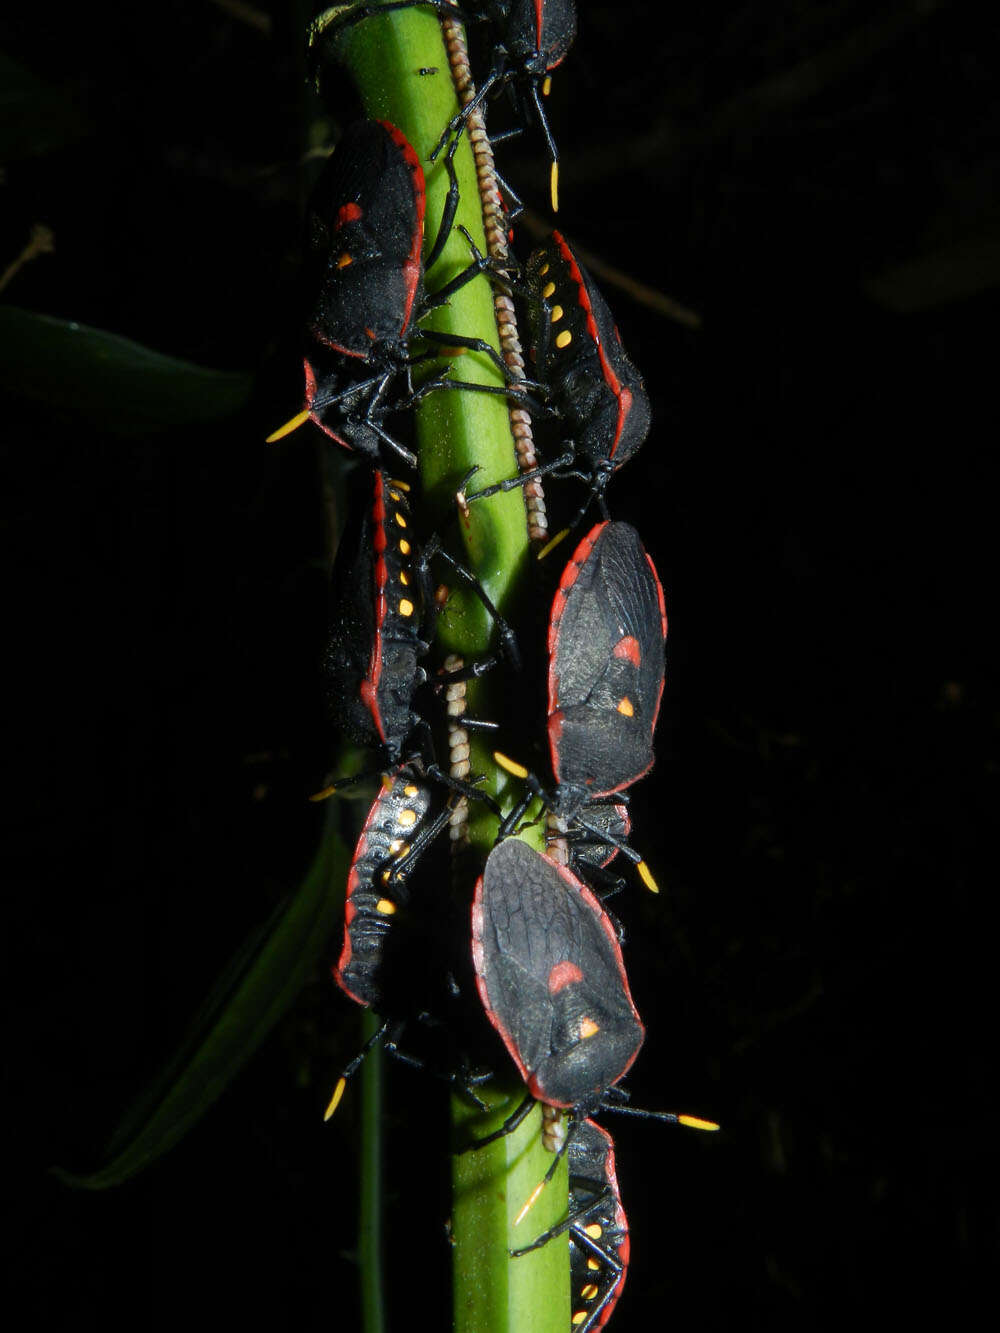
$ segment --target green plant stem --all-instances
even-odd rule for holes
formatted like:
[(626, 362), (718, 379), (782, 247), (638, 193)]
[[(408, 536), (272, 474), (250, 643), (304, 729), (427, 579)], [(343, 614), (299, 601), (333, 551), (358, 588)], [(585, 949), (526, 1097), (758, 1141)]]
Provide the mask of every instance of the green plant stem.
[[(455, 1157), (453, 1225), (456, 1333), (564, 1333), (569, 1325), (568, 1245), (565, 1235), (522, 1259), (510, 1259), (508, 1249), (525, 1245), (567, 1213), (567, 1178), (565, 1161), (528, 1216), (515, 1229), (513, 1220), (552, 1162), (539, 1137), (540, 1114), (536, 1108), (517, 1132), (488, 1147)], [(336, 55), (357, 84), (367, 116), (390, 121), (404, 132), (424, 166), (427, 188), (425, 254), (436, 236), (449, 184), (443, 162), (427, 160), (446, 124), (458, 109), (438, 19), (431, 11), (407, 8), (342, 28), (336, 38)], [(431, 394), (417, 407), (422, 529), (455, 532), (454, 493), (469, 467), (477, 466), (476, 487), (513, 475), (517, 465), (506, 400), (495, 395), (449, 389)], [(467, 564), (508, 619), (513, 615), (531, 562), (522, 493), (519, 489), (476, 503), (458, 526)], [(421, 326), (499, 344), (490, 281), (482, 275), (456, 293), (447, 306), (436, 309)], [(455, 588), (438, 625), (438, 646), (469, 661), (489, 651), (494, 628), (477, 598)], [(499, 1126), (525, 1094), (513, 1073), (486, 1092), (490, 1113), (473, 1112), (456, 1097), (452, 1122), (458, 1142), (482, 1135)], [(472, 152), (464, 135), (454, 159), (461, 194), (457, 218), (482, 252), (486, 246)], [(456, 227), (426, 283), (432, 293), (464, 269), (471, 259), (468, 244)], [(490, 359), (477, 351), (446, 357), (453, 378), (501, 387), (504, 379)], [(492, 762), (490, 748), (472, 739), (472, 769), (486, 775), (486, 786), (506, 807), (516, 798), (515, 786)], [(496, 835), (496, 820), (475, 810), (469, 824), (472, 847), (482, 863)], [(470, 714), (490, 717), (487, 681), (469, 683)], [(470, 867), (462, 899), (470, 900), (476, 871)], [(540, 846), (543, 834), (537, 829), (529, 836)]]
[[(360, 1189), (358, 1235), (358, 1260), (360, 1271), (362, 1320), (365, 1333), (385, 1333), (384, 1271), (382, 1249), (382, 1190), (383, 1186), (382, 1133), (384, 1054), (378, 1045), (369, 1054), (362, 1067), (360, 1079), (362, 1116)], [(379, 1019), (369, 1010), (365, 1010), (362, 1022), (362, 1038), (367, 1041), (379, 1026)]]

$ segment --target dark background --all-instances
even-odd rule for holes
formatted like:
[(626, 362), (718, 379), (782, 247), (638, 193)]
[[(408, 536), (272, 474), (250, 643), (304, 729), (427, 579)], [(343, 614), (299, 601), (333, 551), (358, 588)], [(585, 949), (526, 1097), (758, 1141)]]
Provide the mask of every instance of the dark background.
[[(671, 624), (656, 773), (635, 792), (636, 837), (665, 891), (624, 901), (633, 989), (650, 1034), (629, 1086), (638, 1104), (699, 1110), (724, 1122), (722, 1139), (614, 1124), (634, 1257), (617, 1324), (831, 1327), (846, 1315), (941, 1313), (961, 1325), (994, 1250), (995, 1105), (987, 1091), (993, 985), (986, 822), (998, 770), (994, 568), (996, 323), (1000, 252), (995, 30), (987, 9), (928, 3), (711, 3), (682, 7), (632, 1), (583, 8), (579, 40), (554, 85), (553, 120), (563, 154), (561, 226), (594, 253), (701, 314), (700, 331), (674, 323), (604, 284), (625, 339), (653, 394), (654, 432), (612, 491), (613, 512), (638, 524), (666, 585)], [(321, 494), (323, 444), (304, 431), (284, 448), (261, 444), (298, 392), (289, 315), (313, 104), (303, 92), (299, 33), (308, 14), (205, 3), (26, 12), (1, 49), (71, 96), (87, 132), (73, 145), (7, 168), (0, 259), (6, 266), (39, 220), (53, 227), (56, 250), (23, 270), (3, 299), (110, 329), (203, 365), (261, 372), (252, 408), (226, 425), (118, 439), (14, 401), (8, 407), (12, 533), (9, 653), (29, 663), (9, 695), (29, 741), (16, 758), (20, 856), (8, 894), (17, 986), (8, 1056), (16, 1126), (7, 1147), (22, 1184), (17, 1292), (40, 1322), (95, 1312), (107, 1327), (207, 1316), (281, 1328), (328, 1322), (354, 1328), (355, 1125), (349, 1104), (327, 1130), (316, 1121), (334, 1071), (357, 1044), (356, 1016), (319, 971), (301, 1000), (191, 1137), (144, 1176), (110, 1194), (72, 1194), (43, 1174), (51, 1163), (88, 1168), (129, 1097), (164, 1061), (228, 956), (304, 873), (322, 814), (302, 800), (329, 758), (313, 662), (322, 631), (331, 502)], [(394, 1070), (390, 1087), (390, 1250), (399, 1328), (426, 1302), (432, 1327), (447, 1326), (446, 1173), (436, 1089)], [(545, 209), (546, 166), (535, 141), (500, 159), (531, 205)]]

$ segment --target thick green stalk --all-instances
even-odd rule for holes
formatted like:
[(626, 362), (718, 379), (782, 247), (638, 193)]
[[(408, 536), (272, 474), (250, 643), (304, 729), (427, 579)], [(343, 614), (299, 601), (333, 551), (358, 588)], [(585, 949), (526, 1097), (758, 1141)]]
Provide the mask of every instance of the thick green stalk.
[[(537, 1107), (517, 1132), (482, 1150), (455, 1157), (452, 1227), (456, 1333), (564, 1333), (569, 1325), (568, 1249), (565, 1236), (521, 1259), (510, 1259), (508, 1250), (524, 1245), (567, 1213), (567, 1180), (565, 1162), (526, 1218), (514, 1226), (517, 1214), (552, 1162), (539, 1137), (540, 1116)], [(449, 184), (442, 160), (430, 164), (429, 155), (458, 107), (438, 19), (432, 11), (405, 9), (342, 28), (336, 40), (337, 56), (358, 86), (367, 115), (395, 123), (412, 143), (424, 167), (427, 186), (426, 253), (436, 235)], [(477, 466), (476, 488), (516, 472), (507, 404), (502, 396), (449, 389), (429, 395), (417, 408), (423, 531), (455, 532), (454, 493), (469, 467)], [(516, 490), (475, 504), (459, 526), (467, 563), (507, 618), (515, 616), (520, 587), (532, 564), (522, 491)], [(482, 338), (499, 347), (490, 282), (480, 275), (422, 324), (441, 332)], [(477, 598), (456, 588), (438, 625), (438, 645), (471, 661), (489, 651), (494, 628)], [(485, 1094), (492, 1111), (477, 1114), (455, 1098), (452, 1122), (459, 1141), (494, 1130), (517, 1105), (525, 1091), (513, 1074)], [(464, 135), (454, 159), (461, 195), (457, 221), (466, 228), (481, 251), (485, 251), (482, 213), (471, 150)], [(504, 378), (487, 356), (477, 352), (446, 356), (453, 378), (500, 387)], [(471, 251), (456, 228), (426, 282), (432, 292), (467, 267)], [(514, 799), (508, 778), (493, 765), (488, 747), (472, 741), (472, 770), (488, 775), (486, 786), (505, 804)], [(496, 834), (496, 821), (473, 809), (469, 835), (480, 866)], [(491, 716), (486, 680), (469, 684), (470, 713)], [(469, 866), (462, 896), (469, 900), (476, 868)], [(540, 846), (541, 831), (531, 834)]]

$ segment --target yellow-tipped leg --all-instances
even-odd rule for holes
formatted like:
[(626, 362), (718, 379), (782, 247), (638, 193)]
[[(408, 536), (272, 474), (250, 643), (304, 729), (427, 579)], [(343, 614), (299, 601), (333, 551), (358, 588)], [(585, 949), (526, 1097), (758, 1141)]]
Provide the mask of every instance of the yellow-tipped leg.
[(337, 789), (335, 785), (330, 785), (311, 795), (307, 798), (311, 802), (320, 802), (327, 799), (333, 795)]
[(636, 868), (643, 882), (650, 891), (657, 894), (659, 893), (659, 888), (647, 865), (644, 861), (640, 861), (636, 864)]
[(346, 1079), (341, 1076), (336, 1086), (323, 1118), (324, 1122), (328, 1122), (335, 1112), (342, 1098), (346, 1085)]
[(552, 82), (551, 75), (546, 75), (542, 87), (542, 95), (545, 97), (549, 96)]
[(550, 178), (550, 193), (552, 212), (557, 213), (559, 209), (558, 194), (558, 161), (553, 161), (551, 165)]
[(514, 1221), (513, 1225), (518, 1225), (524, 1218), (533, 1206), (542, 1192), (547, 1181), (544, 1178), (535, 1188), (529, 1198), (523, 1206)]
[(541, 550), (538, 554), (537, 559), (542, 560), (569, 535), (570, 528), (565, 528), (555, 535)]
[(267, 437), (265, 442), (272, 443), (277, 441), (292, 433), (304, 424), (310, 417), (310, 411), (307, 407)]
[(526, 779), (529, 774), (529, 770), (498, 751), (494, 751), (493, 756), (494, 760), (499, 766), (512, 775), (521, 779)]
[(692, 1116), (686, 1115), (678, 1115), (677, 1120), (679, 1124), (694, 1129), (710, 1132), (718, 1131), (721, 1127), (718, 1123)]

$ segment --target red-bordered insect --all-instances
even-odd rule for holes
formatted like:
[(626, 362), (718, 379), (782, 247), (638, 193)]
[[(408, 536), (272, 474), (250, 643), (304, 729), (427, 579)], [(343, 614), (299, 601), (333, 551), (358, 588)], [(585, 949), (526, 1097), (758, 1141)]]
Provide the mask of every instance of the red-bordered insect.
[(548, 463), (464, 497), (466, 503), (519, 486), (545, 474), (580, 480), (589, 487), (588, 499), (568, 526), (573, 528), (595, 498), (607, 517), (604, 492), (613, 474), (639, 450), (650, 429), (650, 405), (641, 375), (627, 355), (613, 316), (598, 288), (561, 233), (555, 231), (530, 255), (520, 287), (527, 315), (527, 337), (534, 375), (546, 390), (545, 407), (560, 420), (562, 454)]
[(587, 1333), (605, 1327), (622, 1293), (628, 1268), (630, 1248), (628, 1226), (617, 1179), (613, 1140), (609, 1133), (589, 1118), (579, 1124), (568, 1149), (569, 1183), (569, 1210), (566, 1220), (537, 1237), (533, 1243), (513, 1252), (515, 1258), (536, 1250), (564, 1232), (569, 1231), (571, 1302), (570, 1333)]
[[(427, 764), (433, 762), (426, 725), (413, 707), (414, 694), (429, 678), (420, 661), (429, 653), (440, 605), (431, 584), (430, 562), (438, 557), (476, 594), (499, 629), (499, 651), (465, 668), (435, 677), (442, 682), (482, 675), (502, 656), (516, 668), (519, 660), (515, 637), (478, 581), (432, 539), (422, 544), (417, 535), (408, 497), (409, 485), (376, 469), (372, 472), (372, 500), (345, 530), (335, 561), (332, 591), (333, 613), (324, 663), (331, 717), (344, 733), (359, 744), (383, 747), (391, 763), (397, 762), (412, 731), (419, 726), (424, 733), (423, 755)], [(475, 722), (465, 718), (463, 725), (474, 726)]]
[[(435, 262), (450, 231), (453, 214), (445, 216), (425, 265), (422, 255), (426, 199), (424, 174), (415, 152), (401, 131), (387, 121), (357, 121), (347, 129), (315, 186), (309, 209), (304, 283), (308, 296), (304, 409), (268, 438), (278, 440), (311, 418), (336, 443), (378, 460), (386, 447), (413, 466), (415, 456), (382, 427), (386, 413), (407, 410), (429, 392), (450, 387), (507, 392), (451, 379), (446, 372), (413, 389), (409, 368), (423, 357), (411, 356), (410, 343), (416, 336), (427, 342), (486, 353), (505, 377), (510, 375), (497, 351), (482, 339), (434, 332), (417, 327), (424, 316), (492, 265), (474, 250), (470, 266), (431, 295), (424, 288), (424, 271)], [(390, 394), (395, 378), (405, 376), (407, 392), (401, 397)]]
[[(535, 794), (559, 817), (587, 829), (600, 803), (616, 796), (648, 772), (653, 763), (652, 742), (664, 684), (664, 652), (667, 624), (662, 585), (635, 529), (624, 522), (605, 522), (595, 525), (577, 547), (562, 573), (549, 618), (547, 731), (555, 790), (548, 795), (534, 776), (499, 753), (496, 760), (514, 774), (528, 780), (529, 794), (504, 822), (502, 833), (512, 832)], [(601, 814), (599, 828), (592, 829), (598, 847), (618, 847), (635, 862), (650, 889), (656, 886), (638, 855), (613, 835), (613, 819)]]

